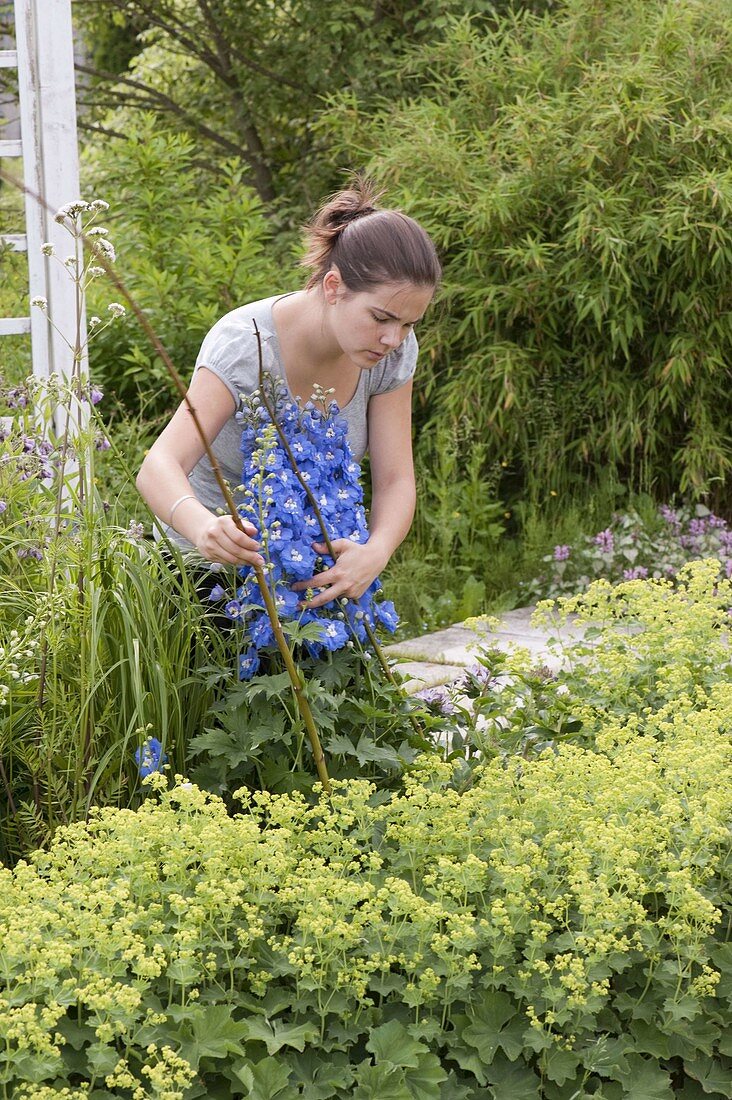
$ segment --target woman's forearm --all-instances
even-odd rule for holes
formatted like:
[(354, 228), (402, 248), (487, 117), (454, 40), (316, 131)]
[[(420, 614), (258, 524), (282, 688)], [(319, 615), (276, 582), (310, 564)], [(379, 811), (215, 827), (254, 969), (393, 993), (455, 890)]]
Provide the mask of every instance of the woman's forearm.
[(381, 552), (384, 566), (409, 532), (414, 514), (416, 499), (415, 483), (411, 477), (396, 480), (374, 490), (370, 516), (370, 533), (368, 543), (370, 547)]

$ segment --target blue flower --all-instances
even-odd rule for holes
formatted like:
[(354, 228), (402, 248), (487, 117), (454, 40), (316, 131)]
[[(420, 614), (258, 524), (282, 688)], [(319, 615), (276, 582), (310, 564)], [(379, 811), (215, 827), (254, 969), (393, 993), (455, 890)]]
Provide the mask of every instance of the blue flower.
[(321, 623), (321, 633), (320, 642), (326, 650), (334, 651), (342, 648), (349, 639), (349, 631), (342, 621), (335, 619)]
[[(347, 601), (345, 622), (334, 602), (305, 611), (300, 606), (304, 594), (291, 591), (293, 582), (315, 577), (317, 561), (312, 543), (323, 541), (323, 528), (330, 539), (346, 538), (364, 544), (369, 538), (360, 479), (360, 468), (350, 450), (347, 425), (334, 402), (324, 412), (310, 401), (301, 409), (270, 379), (277, 423), (297, 464), (296, 473), (278, 432), (272, 430), (263, 401), (256, 394), (248, 401), (242, 419), (243, 484), (246, 498), (239, 511), (256, 522), (267, 567), (267, 582), (281, 620), (296, 619), (303, 624), (315, 622), (321, 626), (320, 639), (304, 643), (312, 656), (344, 647), (352, 637), (365, 641), (368, 626), (382, 625), (392, 632), (398, 620), (392, 604), (386, 603), (379, 613), (374, 600), (381, 587), (376, 580), (358, 601)], [(256, 590), (256, 580), (247, 566), (239, 571), (244, 582), (236, 593), (243, 610), (257, 609), (248, 616), (247, 631), (252, 647), (259, 652), (274, 642), (273, 631)], [(320, 520), (311, 502), (311, 496), (318, 504)]]
[(223, 598), (226, 593), (224, 588), (219, 584), (215, 584), (212, 588), (208, 596), (208, 601), (217, 601)]
[(260, 666), (260, 660), (256, 648), (252, 645), (243, 653), (239, 654), (239, 667), (238, 671), (240, 680), (250, 680), (256, 673)]
[(163, 751), (163, 747), (160, 741), (154, 737), (149, 737), (143, 743), (141, 747), (136, 750), (134, 757), (139, 769), (140, 777), (144, 779), (153, 773), (161, 770), (163, 764), (167, 763), (168, 757)]
[(242, 612), (242, 605), (237, 599), (231, 599), (226, 602), (223, 609), (226, 616), (234, 621), (240, 619)]
[(377, 621), (391, 633), (395, 632), (399, 623), (399, 618), (392, 601), (384, 601), (374, 606), (374, 611)]

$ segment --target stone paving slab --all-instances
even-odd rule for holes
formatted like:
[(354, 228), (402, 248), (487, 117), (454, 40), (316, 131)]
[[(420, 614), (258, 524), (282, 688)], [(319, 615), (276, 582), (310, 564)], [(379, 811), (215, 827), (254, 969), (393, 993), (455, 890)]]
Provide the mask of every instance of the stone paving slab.
[(553, 651), (549, 649), (549, 639), (553, 638), (568, 644), (582, 637), (586, 628), (569, 623), (562, 626), (561, 630), (550, 627), (546, 629), (532, 626), (531, 617), (535, 609), (531, 606), (507, 612), (494, 618), (489, 629), (476, 631), (460, 623), (429, 634), (385, 647), (386, 654), (399, 662), (394, 667), (401, 676), (407, 678), (406, 689), (412, 691), (449, 682), (457, 678), (464, 667), (474, 662), (476, 649), (493, 646), (509, 653), (517, 647), (527, 650), (535, 661), (555, 671), (565, 662), (561, 650)]
[(394, 671), (402, 682), (404, 689), (409, 693), (414, 693), (423, 689), (439, 686), (453, 681), (459, 677), (463, 671), (465, 665), (454, 665), (442, 663), (435, 663), (411, 661), (402, 661), (392, 666)]

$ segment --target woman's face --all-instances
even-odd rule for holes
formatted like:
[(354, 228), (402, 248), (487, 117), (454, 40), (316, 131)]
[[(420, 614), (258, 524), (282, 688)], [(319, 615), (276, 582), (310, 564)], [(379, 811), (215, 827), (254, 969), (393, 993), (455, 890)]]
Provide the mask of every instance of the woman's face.
[(410, 283), (380, 284), (372, 289), (356, 292), (349, 291), (336, 268), (324, 276), (323, 287), (331, 333), (349, 359), (362, 369), (370, 369), (401, 344), (417, 322), (421, 320), (434, 295), (434, 288), (414, 285)]

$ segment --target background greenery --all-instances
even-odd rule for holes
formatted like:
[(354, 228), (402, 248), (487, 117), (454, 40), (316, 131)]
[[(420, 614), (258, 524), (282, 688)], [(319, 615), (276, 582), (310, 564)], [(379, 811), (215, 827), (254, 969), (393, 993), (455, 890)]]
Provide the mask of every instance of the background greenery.
[[(390, 579), (413, 629), (514, 602), (552, 545), (602, 527), (643, 493), (661, 501), (683, 496), (730, 515), (730, 262), (732, 13), (726, 0), (653, 0), (632, 6), (612, 0), (348, 4), (293, 1), (276, 9), (260, 0), (76, 0), (73, 13), (87, 49), (79, 71), (85, 190), (110, 199), (121, 268), (185, 375), (211, 322), (233, 304), (297, 285), (298, 225), (355, 169), (367, 168), (387, 189), (386, 201), (400, 203), (435, 234), (445, 265), (445, 283), (424, 327), (415, 401), (416, 453), (421, 485), (419, 511), (412, 534), (390, 566)], [(160, 366), (132, 322), (105, 331), (92, 352), (92, 371), (137, 425), (136, 458), (175, 402)], [(3, 300), (19, 290), (4, 261)]]

